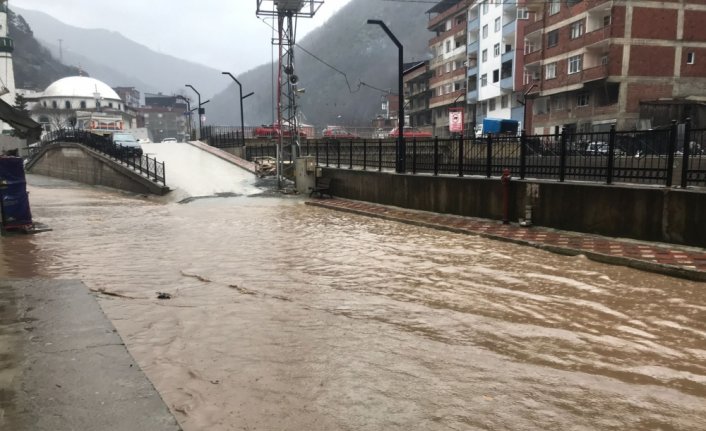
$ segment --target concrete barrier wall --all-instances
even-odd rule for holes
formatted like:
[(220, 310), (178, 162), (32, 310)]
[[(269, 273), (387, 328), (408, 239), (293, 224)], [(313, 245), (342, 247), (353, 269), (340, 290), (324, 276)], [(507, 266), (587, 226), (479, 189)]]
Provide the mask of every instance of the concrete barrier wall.
[(99, 153), (90, 150), (78, 144), (66, 143), (59, 143), (48, 146), (35, 162), (27, 170), (32, 173), (70, 180), (91, 185), (99, 185), (142, 194), (155, 194), (162, 195), (168, 192), (168, 188), (154, 183), (135, 172), (106, 157)]
[[(532, 224), (566, 230), (612, 236), (706, 247), (706, 192), (660, 187), (649, 187), (511, 180), (509, 191), (509, 220), (515, 222), (524, 217), (526, 205), (532, 205)], [(323, 168), (323, 176), (333, 178), (332, 195), (346, 198), (427, 211), (501, 220), (503, 216), (503, 188), (499, 179), (422, 175), (402, 175), (390, 173), (329, 168)]]

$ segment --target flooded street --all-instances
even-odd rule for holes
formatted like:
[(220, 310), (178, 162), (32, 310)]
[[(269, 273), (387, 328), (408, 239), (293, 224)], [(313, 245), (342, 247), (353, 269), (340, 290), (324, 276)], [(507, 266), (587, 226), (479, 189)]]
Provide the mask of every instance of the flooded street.
[[(706, 430), (706, 285), (550, 253), (528, 247), (306, 206), (301, 198), (254, 197), (250, 184), (243, 196), (200, 199), (181, 205), (172, 198), (147, 198), (40, 177), (29, 176), (33, 217), (54, 229), (51, 233), (0, 238), (0, 276), (81, 279), (91, 290), (108, 292), (98, 296), (101, 306), (185, 430)], [(170, 293), (172, 300), (157, 300), (157, 292)]]

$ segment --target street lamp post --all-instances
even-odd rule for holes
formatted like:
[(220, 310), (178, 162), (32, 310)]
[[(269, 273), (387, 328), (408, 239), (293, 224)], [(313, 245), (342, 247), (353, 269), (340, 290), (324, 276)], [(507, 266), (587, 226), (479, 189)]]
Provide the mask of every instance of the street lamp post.
[(192, 128), (191, 113), (190, 103), (189, 99), (181, 95), (177, 95), (176, 98), (185, 101), (187, 105), (187, 111), (186, 113), (188, 117), (188, 128), (187, 128), (189, 139), (188, 137), (187, 143), (191, 138), (191, 126)]
[(230, 76), (237, 84), (239, 88), (240, 107), (241, 127), (241, 132), (242, 142), (245, 146), (244, 129), (244, 121), (243, 100), (246, 98), (254, 94), (254, 92), (251, 92), (243, 96), (242, 91), (242, 85), (231, 73), (227, 72), (222, 72), (222, 74)]
[(190, 88), (197, 94), (198, 102), (198, 109), (199, 129), (199, 133), (198, 139), (199, 141), (202, 137), (203, 133), (202, 128), (202, 119), (201, 121), (202, 110), (201, 106), (202, 106), (200, 93), (190, 84), (186, 84), (185, 86)]
[(398, 130), (399, 132), (397, 144), (397, 148), (396, 173), (402, 173), (406, 172), (406, 147), (404, 139), (404, 104), (403, 81), (403, 46), (385, 24), (384, 22), (380, 20), (368, 19), (366, 23), (379, 25), (398, 48), (398, 123)]

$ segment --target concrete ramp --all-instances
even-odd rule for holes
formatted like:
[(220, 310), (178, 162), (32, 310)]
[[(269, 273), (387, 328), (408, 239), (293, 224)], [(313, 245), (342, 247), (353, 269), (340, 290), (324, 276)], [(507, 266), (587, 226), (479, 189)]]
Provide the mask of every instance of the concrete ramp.
[(171, 188), (177, 190), (176, 196), (180, 199), (224, 195), (251, 195), (263, 192), (255, 186), (256, 180), (253, 164), (230, 154), (199, 142), (190, 143), (162, 143), (142, 144), (143, 151), (148, 155), (164, 162), (167, 170), (166, 177)]

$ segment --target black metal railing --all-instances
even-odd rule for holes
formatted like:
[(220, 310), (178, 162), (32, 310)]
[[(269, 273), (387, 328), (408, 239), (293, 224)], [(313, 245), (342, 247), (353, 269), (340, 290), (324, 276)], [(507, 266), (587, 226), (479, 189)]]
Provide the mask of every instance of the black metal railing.
[(209, 144), (208, 145), (218, 148), (227, 148), (240, 147), (245, 145), (245, 141), (242, 135), (242, 131), (239, 127), (229, 126), (205, 126), (203, 129), (203, 135), (202, 140)]
[[(669, 187), (673, 185), (706, 187), (706, 129), (691, 130), (688, 121), (682, 125), (675, 124), (668, 128), (644, 131), (615, 131), (580, 133), (563, 133), (551, 135), (523, 135), (518, 136), (492, 135), (480, 138), (461, 137), (448, 139), (434, 138), (406, 138), (406, 164), (408, 172), (414, 174), (423, 173), (437, 175), (500, 177), (504, 169), (510, 169), (512, 175), (521, 179), (542, 179), (564, 181), (577, 181), (663, 185)], [(332, 140), (307, 140), (302, 145), (302, 153), (316, 157), (317, 165), (336, 168), (374, 170), (395, 170), (396, 141), (389, 139), (352, 139)], [(276, 146), (272, 144), (250, 144), (246, 145), (246, 156), (250, 161), (255, 157), (276, 157)]]
[(138, 154), (135, 148), (123, 146), (112, 142), (110, 138), (83, 130), (75, 129), (60, 129), (45, 134), (40, 142), (29, 147), (29, 159), (30, 163), (41, 151), (44, 146), (59, 142), (70, 142), (80, 144), (109, 157), (139, 173), (152, 181), (166, 185), (165, 174), (165, 166), (164, 162), (159, 162), (154, 158), (141, 154), (141, 149)]

